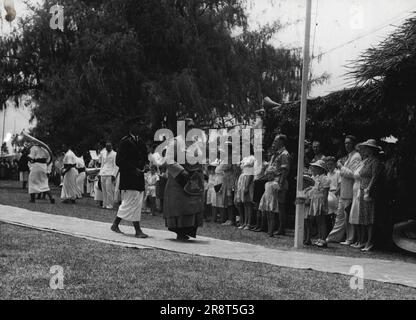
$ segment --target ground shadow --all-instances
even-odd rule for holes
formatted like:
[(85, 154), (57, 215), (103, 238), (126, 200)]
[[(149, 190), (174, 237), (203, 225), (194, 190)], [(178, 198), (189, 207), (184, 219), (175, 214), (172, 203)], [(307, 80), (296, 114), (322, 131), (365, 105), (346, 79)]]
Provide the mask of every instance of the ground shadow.
[(207, 240), (191, 239), (186, 241), (174, 239), (172, 238), (170, 239), (165, 239), (172, 242), (173, 242), (185, 244), (191, 244), (206, 245), (211, 243), (211, 242)]

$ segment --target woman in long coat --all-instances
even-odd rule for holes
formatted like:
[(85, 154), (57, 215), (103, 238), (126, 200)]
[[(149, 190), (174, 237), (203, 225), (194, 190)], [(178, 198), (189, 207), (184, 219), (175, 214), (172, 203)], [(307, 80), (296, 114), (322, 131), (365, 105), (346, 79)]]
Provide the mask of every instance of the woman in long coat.
[(196, 238), (197, 228), (203, 225), (204, 202), (204, 181), (202, 165), (198, 163), (193, 165), (188, 163), (180, 164), (176, 161), (176, 152), (177, 146), (175, 142), (173, 145), (175, 155), (172, 161), (167, 161), (167, 174), (168, 178), (164, 195), (164, 204), (163, 211), (166, 227), (171, 231), (177, 233), (177, 240), (186, 241), (191, 237)]

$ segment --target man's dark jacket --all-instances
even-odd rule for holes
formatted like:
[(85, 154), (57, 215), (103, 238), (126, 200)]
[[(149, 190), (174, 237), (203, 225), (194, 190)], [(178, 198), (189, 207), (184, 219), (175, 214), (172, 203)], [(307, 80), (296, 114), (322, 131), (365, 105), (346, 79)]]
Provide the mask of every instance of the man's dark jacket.
[(145, 188), (144, 174), (138, 171), (137, 169), (143, 170), (148, 159), (147, 148), (142, 139), (128, 135), (121, 140), (120, 143), (116, 158), (116, 163), (119, 168), (120, 174), (120, 190), (133, 190), (143, 192)]

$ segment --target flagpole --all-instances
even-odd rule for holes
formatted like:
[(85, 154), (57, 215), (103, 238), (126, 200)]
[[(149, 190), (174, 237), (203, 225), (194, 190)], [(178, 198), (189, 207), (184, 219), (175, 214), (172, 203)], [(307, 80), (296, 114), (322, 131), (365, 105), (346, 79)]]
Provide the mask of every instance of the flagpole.
[(296, 208), (295, 231), (295, 239), (294, 247), (299, 248), (303, 246), (304, 234), (304, 206), (305, 200), (303, 190), (304, 157), (304, 148), (306, 124), (306, 118), (309, 74), (310, 50), (310, 40), (311, 18), (311, 14), (312, 0), (306, 0), (307, 4), (306, 9), (305, 37), (304, 41), (303, 60), (302, 85), (301, 94), (301, 104), (300, 113), (299, 134), (298, 159), (297, 180), (297, 193)]
[[(7, 106), (5, 102), (3, 105), (3, 126), (2, 131), (1, 146), (3, 145), (5, 136), (5, 126), (6, 112)], [(0, 154), (1, 155), (3, 155), (3, 150), (1, 147)]]

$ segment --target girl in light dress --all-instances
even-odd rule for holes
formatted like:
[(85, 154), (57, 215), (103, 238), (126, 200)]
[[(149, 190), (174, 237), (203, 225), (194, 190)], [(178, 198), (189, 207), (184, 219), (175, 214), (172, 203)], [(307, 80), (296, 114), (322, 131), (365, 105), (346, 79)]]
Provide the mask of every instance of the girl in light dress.
[(159, 179), (156, 166), (152, 165), (150, 168), (150, 170), (146, 176), (146, 198), (148, 205), (149, 206), (151, 215), (154, 216), (156, 215), (156, 186)]
[(250, 156), (246, 157), (242, 160), (240, 165), (241, 173), (238, 179), (234, 201), (236, 207), (239, 213), (240, 217), (240, 222), (239, 229), (243, 229), (248, 230), (254, 229), (254, 225), (252, 225), (255, 219), (253, 215), (253, 203), (254, 185), (253, 183), (255, 158), (252, 151), (252, 153)]
[(269, 166), (265, 171), (266, 182), (265, 186), (265, 190), (260, 202), (259, 206), (259, 210), (264, 213), (267, 219), (268, 235), (271, 237), (273, 237), (277, 214), (279, 213), (279, 208), (278, 197), (279, 185), (277, 181), (275, 181), (277, 174), (277, 169), (273, 166)]
[(221, 185), (218, 192), (216, 192), (217, 207), (219, 208), (220, 212), (220, 217), (222, 225), (227, 226), (235, 225), (233, 207), (234, 203), (233, 196), (234, 179), (235, 179), (234, 173), (234, 169), (232, 164), (225, 163), (221, 163), (216, 169), (216, 174), (220, 176)]
[(218, 165), (215, 170), (216, 178), (216, 185), (214, 186), (216, 193), (216, 212), (219, 211), (220, 215), (220, 223), (225, 226), (230, 226), (235, 224), (235, 220), (233, 209), (234, 201), (233, 196), (233, 192), (235, 180), (235, 172), (234, 168), (232, 164), (232, 145), (226, 142), (226, 148), (220, 151), (221, 153), (228, 152), (228, 163), (223, 160), (219, 160)]
[(326, 238), (327, 234), (326, 217), (328, 213), (328, 197), (330, 186), (330, 181), (327, 175), (327, 169), (324, 160), (319, 160), (316, 162), (311, 164), (310, 167), (315, 182), (315, 186), (305, 189), (308, 200), (307, 203), (309, 207), (306, 226), (305, 245), (312, 245), (311, 236), (313, 223), (315, 220), (318, 228), (318, 239), (314, 244), (319, 247), (327, 247)]
[[(214, 189), (216, 182), (215, 169), (216, 167), (212, 164), (208, 166), (207, 171), (208, 179), (206, 187), (206, 207), (207, 217), (211, 217), (214, 218), (215, 213), (215, 209), (214, 207), (216, 203), (216, 196), (215, 187)], [(210, 218), (206, 219), (210, 221)]]
[(340, 171), (336, 167), (336, 161), (335, 157), (328, 157), (324, 159), (327, 166), (328, 170), (327, 176), (330, 181), (330, 188), (328, 196), (328, 217), (327, 222), (328, 230), (332, 230), (333, 225), (335, 221), (335, 218), (338, 207), (339, 201), (340, 190), (341, 182), (341, 178)]

